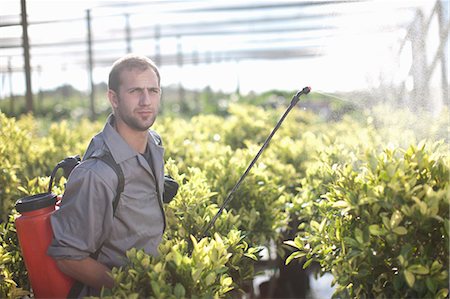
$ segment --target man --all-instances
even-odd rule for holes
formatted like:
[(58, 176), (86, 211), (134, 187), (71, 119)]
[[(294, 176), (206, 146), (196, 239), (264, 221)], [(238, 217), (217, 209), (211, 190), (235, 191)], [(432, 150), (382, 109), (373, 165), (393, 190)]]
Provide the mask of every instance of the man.
[[(59, 210), (52, 215), (51, 222), (54, 234), (54, 238), (47, 253), (54, 258), (61, 271), (86, 285), (79, 296), (98, 295), (102, 287), (110, 288), (115, 284), (109, 273), (111, 268), (122, 266), (126, 263), (126, 251), (132, 248), (144, 249), (149, 254), (156, 255), (165, 227), (165, 218), (162, 203), (162, 196), (164, 180), (163, 150), (158, 134), (149, 130), (156, 118), (161, 100), (160, 74), (154, 63), (146, 57), (133, 55), (126, 55), (115, 62), (109, 74), (108, 91), (107, 95), (113, 110), (101, 132), (92, 139), (81, 164), (74, 169), (69, 177)], [(113, 213), (113, 201), (115, 197), (118, 177), (111, 167), (100, 159), (91, 158), (100, 155), (106, 151), (110, 152), (115, 161), (122, 169), (124, 176), (124, 188), (116, 209)], [(98, 259), (90, 257), (101, 247)]]

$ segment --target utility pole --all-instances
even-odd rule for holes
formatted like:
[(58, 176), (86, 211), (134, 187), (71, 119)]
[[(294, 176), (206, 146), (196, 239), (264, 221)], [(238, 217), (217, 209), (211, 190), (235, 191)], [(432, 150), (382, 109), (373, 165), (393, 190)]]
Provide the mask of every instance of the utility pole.
[(126, 26), (125, 24), (126, 41), (127, 53), (131, 53), (132, 52), (131, 39), (131, 30), (130, 26), (129, 13), (125, 14)]
[[(447, 18), (447, 22), (445, 19), (445, 14), (444, 10), (443, 5), (439, 0), (436, 4), (437, 6), (437, 11), (439, 27), (440, 42), (441, 44), (439, 48), (439, 53), (436, 54), (440, 56), (441, 62), (441, 76), (442, 92), (443, 102), (447, 101), (449, 97), (449, 92), (448, 83), (449, 85), (448, 76), (448, 62), (447, 57), (448, 53), (446, 49), (445, 43), (448, 42), (448, 37), (450, 26)], [(448, 11), (447, 14), (448, 17)]]
[(33, 99), (31, 79), (30, 53), (29, 41), (28, 36), (28, 26), (27, 17), (26, 4), (26, 0), (21, 0), (21, 13), (22, 35), (22, 40), (24, 55), (24, 59), (26, 86), (26, 112), (33, 112)]
[[(179, 86), (178, 90), (180, 107), (182, 112), (189, 112), (189, 109), (187, 104), (185, 100), (185, 91), (182, 84), (181, 79), (179, 82)], [(181, 40), (181, 38), (178, 34), (177, 39), (177, 66), (178, 66), (180, 70), (180, 74), (182, 74), (183, 62), (183, 54)]]
[(95, 105), (95, 86), (93, 80), (93, 60), (92, 41), (91, 22), (90, 9), (86, 10), (87, 27), (87, 31), (88, 61), (88, 78), (90, 86), (90, 97), (91, 119), (95, 120), (96, 116)]
[(13, 83), (12, 72), (11, 57), (9, 57), (8, 62), (8, 70), (9, 80), (10, 98), (10, 111), (11, 115), (14, 115), (14, 110), (15, 98), (13, 90)]
[(430, 110), (429, 97), (429, 81), (426, 77), (428, 72), (426, 52), (426, 49), (424, 41), (426, 40), (425, 17), (421, 10), (417, 10), (416, 17), (412, 25), (411, 32), (411, 36), (412, 64), (411, 72), (413, 79), (413, 88), (412, 107), (414, 107), (415, 111), (421, 111), (421, 109), (425, 109)]
[(160, 46), (161, 30), (160, 25), (156, 24), (155, 27), (154, 39), (155, 41), (155, 63), (159, 68), (161, 64), (161, 55)]

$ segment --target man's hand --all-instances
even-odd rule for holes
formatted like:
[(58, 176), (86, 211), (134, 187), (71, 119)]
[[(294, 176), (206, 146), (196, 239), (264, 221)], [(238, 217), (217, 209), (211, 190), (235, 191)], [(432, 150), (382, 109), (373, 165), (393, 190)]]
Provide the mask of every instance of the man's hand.
[(111, 288), (114, 286), (114, 279), (108, 274), (111, 272), (109, 268), (95, 260), (89, 257), (81, 260), (76, 260), (62, 259), (56, 260), (57, 265), (60, 270), (65, 274), (89, 286), (100, 290), (102, 287)]

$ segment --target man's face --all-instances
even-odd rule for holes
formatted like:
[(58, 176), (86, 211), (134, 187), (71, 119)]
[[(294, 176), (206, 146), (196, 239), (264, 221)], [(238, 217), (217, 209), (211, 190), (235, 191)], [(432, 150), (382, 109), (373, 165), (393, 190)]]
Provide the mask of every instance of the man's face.
[(128, 126), (130, 129), (138, 131), (146, 131), (153, 125), (159, 110), (161, 94), (161, 90), (158, 83), (158, 78), (155, 72), (150, 68), (144, 71), (137, 69), (125, 70), (120, 74), (121, 82), (118, 93), (111, 91), (114, 94), (111, 101), (117, 118)]

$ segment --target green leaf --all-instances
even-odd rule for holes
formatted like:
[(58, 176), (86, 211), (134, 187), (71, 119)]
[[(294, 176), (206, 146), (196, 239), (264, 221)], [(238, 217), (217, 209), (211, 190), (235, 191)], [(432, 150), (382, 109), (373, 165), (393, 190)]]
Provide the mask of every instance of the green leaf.
[(318, 231), (320, 226), (320, 225), (317, 221), (313, 220), (311, 220), (310, 225), (312, 229)]
[(369, 230), (370, 234), (374, 235), (379, 236), (383, 235), (383, 232), (379, 225), (375, 224), (369, 226)]
[(306, 269), (313, 261), (313, 259), (310, 259), (306, 261), (303, 266), (303, 269)]
[(415, 278), (414, 274), (410, 272), (407, 270), (405, 270), (404, 273), (405, 278), (407, 283), (411, 288), (413, 287), (415, 282)]
[(233, 282), (232, 278), (230, 277), (224, 277), (226, 278), (221, 277), (220, 281), (222, 286), (230, 286)]
[(212, 272), (208, 274), (205, 279), (205, 285), (208, 286), (212, 285), (214, 283), (216, 276), (217, 275), (213, 272)]
[(29, 195), (30, 193), (28, 190), (21, 186), (20, 186), (16, 188), (18, 189), (18, 190), (22, 192), (26, 195)]
[(429, 269), (426, 267), (422, 265), (418, 264), (415, 264), (408, 267), (408, 271), (413, 272), (411, 273), (423, 275), (429, 274)]
[(393, 228), (397, 227), (401, 222), (403, 218), (403, 216), (401, 212), (397, 210), (392, 214), (390, 221), (390, 227)]
[(245, 256), (255, 261), (258, 261), (258, 257), (254, 254), (250, 253), (244, 253), (244, 257)]
[(296, 252), (295, 252), (290, 255), (289, 256), (286, 260), (285, 262), (286, 266), (288, 264), (294, 259), (302, 257), (306, 255), (306, 253), (298, 251)]
[(431, 277), (427, 277), (426, 280), (426, 285), (429, 291), (434, 294), (435, 293), (436, 293), (437, 288), (437, 284), (435, 280)]
[(157, 281), (150, 281), (150, 284), (152, 288), (152, 290), (154, 293), (156, 297), (160, 297), (160, 286)]
[(335, 208), (339, 209), (344, 208), (345, 208), (349, 207), (349, 203), (345, 201), (341, 200), (339, 201), (333, 202), (332, 207)]
[(450, 219), (446, 219), (444, 222), (444, 226), (445, 232), (446, 232), (448, 237), (450, 237)]
[(435, 262), (434, 260), (431, 266), (431, 270), (430, 271), (432, 275), (439, 271), (442, 267), (442, 264), (438, 262), (440, 261), (435, 260)]
[(382, 219), (382, 221), (384, 225), (387, 229), (390, 229), (390, 221), (387, 217), (383, 216)]
[(447, 298), (447, 297), (449, 293), (449, 289), (447, 288), (442, 288), (444, 289), (440, 289), (438, 293), (437, 293), (435, 298)]
[(419, 207), (420, 213), (424, 215), (428, 214), (427, 213), (427, 209), (428, 211), (427, 205), (426, 203), (421, 201), (422, 202), (419, 202), (417, 203)]
[(141, 261), (144, 257), (145, 254), (144, 251), (140, 250), (138, 250), (136, 254), (136, 259), (139, 261)]
[(322, 233), (326, 223), (327, 219), (328, 218), (324, 218), (321, 222), (319, 228), (319, 232)]
[(149, 266), (150, 262), (150, 257), (147, 255), (142, 259), (141, 264), (142, 266), (146, 268), (147, 267)]
[(301, 249), (297, 246), (296, 242), (295, 242), (292, 240), (287, 240), (289, 241), (284, 241), (285, 244), (296, 248), (299, 249)]
[(355, 230), (355, 239), (361, 244), (365, 243), (364, 242), (363, 237), (363, 231), (362, 233), (361, 229), (357, 228)]
[(373, 224), (369, 226), (369, 231), (372, 235), (376, 236), (380, 236), (383, 235), (383, 231), (379, 225), (377, 224)]
[(194, 282), (196, 283), (200, 279), (202, 272), (203, 269), (192, 269), (192, 277)]
[(400, 265), (405, 266), (406, 259), (405, 258), (403, 255), (399, 255), (398, 258)]
[(129, 299), (139, 299), (139, 297), (140, 297), (138, 293), (134, 293), (130, 294), (126, 297)]
[(392, 231), (396, 234), (399, 235), (406, 235), (408, 232), (406, 228), (402, 226), (397, 226), (399, 227), (395, 227)]
[(336, 227), (335, 230), (335, 236), (337, 240), (337, 241), (341, 241), (341, 229), (340, 227)]
[(344, 240), (349, 246), (350, 244), (350, 247), (354, 247), (357, 248), (361, 246), (360, 243), (359, 243), (354, 239), (349, 237), (345, 237)]
[(174, 290), (174, 294), (176, 297), (177, 298), (184, 298), (185, 296), (185, 289), (183, 285), (179, 283), (178, 282), (175, 286)]

